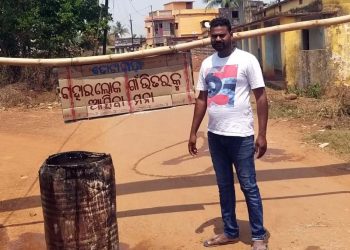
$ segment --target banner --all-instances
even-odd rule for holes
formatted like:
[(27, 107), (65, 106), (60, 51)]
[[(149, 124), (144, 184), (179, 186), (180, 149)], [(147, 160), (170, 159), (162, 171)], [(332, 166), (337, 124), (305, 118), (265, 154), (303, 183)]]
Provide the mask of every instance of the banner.
[(194, 89), (192, 72), (189, 53), (177, 53), (134, 60), (101, 64), (62, 67), (58, 69), (59, 87), (59, 91), (63, 112), (64, 121), (71, 121), (111, 115), (123, 114), (152, 109), (156, 109), (194, 103)]

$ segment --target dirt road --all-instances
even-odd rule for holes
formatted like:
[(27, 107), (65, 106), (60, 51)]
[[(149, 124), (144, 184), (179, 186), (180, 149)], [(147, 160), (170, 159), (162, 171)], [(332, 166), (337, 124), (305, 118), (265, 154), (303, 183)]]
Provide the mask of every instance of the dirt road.
[[(203, 240), (221, 231), (221, 224), (217, 189), (206, 142), (205, 125), (201, 126), (199, 144), (200, 152), (198, 157), (192, 159), (187, 152), (187, 140), (194, 106), (185, 106), (176, 108), (137, 114), (104, 118), (67, 124), (63, 123), (60, 110), (36, 111), (0, 111), (0, 249), (11, 249), (40, 250), (45, 248), (43, 221), (37, 177), (39, 168), (46, 158), (53, 153), (75, 150), (111, 153), (116, 171), (118, 221), (121, 249), (203, 249), (202, 244)], [(270, 249), (305, 249), (309, 250), (326, 249), (350, 250), (350, 166), (317, 148), (312, 147), (301, 142), (300, 125), (280, 120), (270, 120), (268, 133), (269, 149), (264, 159), (257, 161), (257, 172), (264, 205), (265, 223), (271, 234)], [(246, 208), (242, 194), (237, 185), (237, 211), (241, 232), (241, 240), (238, 244), (219, 248), (220, 249), (250, 249), (249, 232)]]

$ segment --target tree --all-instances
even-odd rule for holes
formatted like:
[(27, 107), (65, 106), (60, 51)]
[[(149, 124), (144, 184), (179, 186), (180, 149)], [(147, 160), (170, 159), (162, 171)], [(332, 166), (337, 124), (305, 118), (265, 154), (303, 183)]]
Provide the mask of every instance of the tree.
[(122, 25), (120, 21), (116, 21), (116, 25), (112, 26), (111, 31), (111, 33), (115, 35), (115, 37), (119, 38), (126, 34), (130, 34), (129, 33), (128, 27), (127, 29), (124, 25)]
[(207, 4), (206, 7), (207, 8), (212, 8), (218, 6), (222, 7), (223, 8), (237, 8), (241, 5), (242, 1), (243, 0), (203, 0), (203, 2)]
[(7, 0), (0, 3), (0, 56), (23, 57), (64, 57), (77, 55), (84, 49), (97, 46), (95, 45), (101, 38), (103, 28), (108, 27), (108, 22), (112, 19), (110, 13), (107, 17), (102, 15), (104, 6), (99, 4), (96, 0), (35, 0)]

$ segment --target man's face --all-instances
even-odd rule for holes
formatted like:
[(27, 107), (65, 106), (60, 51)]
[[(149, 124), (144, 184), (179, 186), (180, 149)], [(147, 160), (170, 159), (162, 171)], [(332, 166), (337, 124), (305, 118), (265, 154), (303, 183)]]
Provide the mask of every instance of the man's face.
[(210, 32), (211, 36), (211, 42), (212, 46), (216, 51), (221, 52), (219, 51), (224, 51), (231, 48), (231, 43), (232, 45), (231, 38), (231, 34), (226, 26), (219, 26), (211, 28)]

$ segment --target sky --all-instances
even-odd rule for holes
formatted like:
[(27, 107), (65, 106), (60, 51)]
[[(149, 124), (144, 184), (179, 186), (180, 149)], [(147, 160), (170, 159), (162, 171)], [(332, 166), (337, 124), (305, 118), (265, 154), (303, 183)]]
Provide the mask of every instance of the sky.
[[(133, 27), (133, 33), (139, 35), (145, 36), (144, 20), (151, 10), (151, 4), (153, 11), (158, 10), (163, 10), (163, 5), (172, 1), (173, 0), (109, 0), (109, 11), (113, 17), (113, 22), (119, 21), (126, 27), (130, 30), (130, 23), (129, 19), (131, 14), (131, 16)], [(205, 4), (200, 0), (194, 0), (194, 8), (205, 8)], [(100, 2), (104, 3), (104, 0), (100, 0)]]
[[(164, 9), (163, 5), (170, 2), (175, 0), (109, 0), (109, 13), (111, 13), (113, 17), (113, 22), (119, 21), (126, 27), (130, 30), (130, 16), (131, 16), (133, 27), (133, 33), (139, 35), (145, 36), (144, 20), (151, 10), (151, 4), (153, 11), (158, 10), (162, 10)], [(205, 5), (202, 0), (193, 0), (194, 8), (205, 8)], [(262, 0), (267, 3), (273, 0)], [(106, 0), (99, 0), (102, 4)]]

